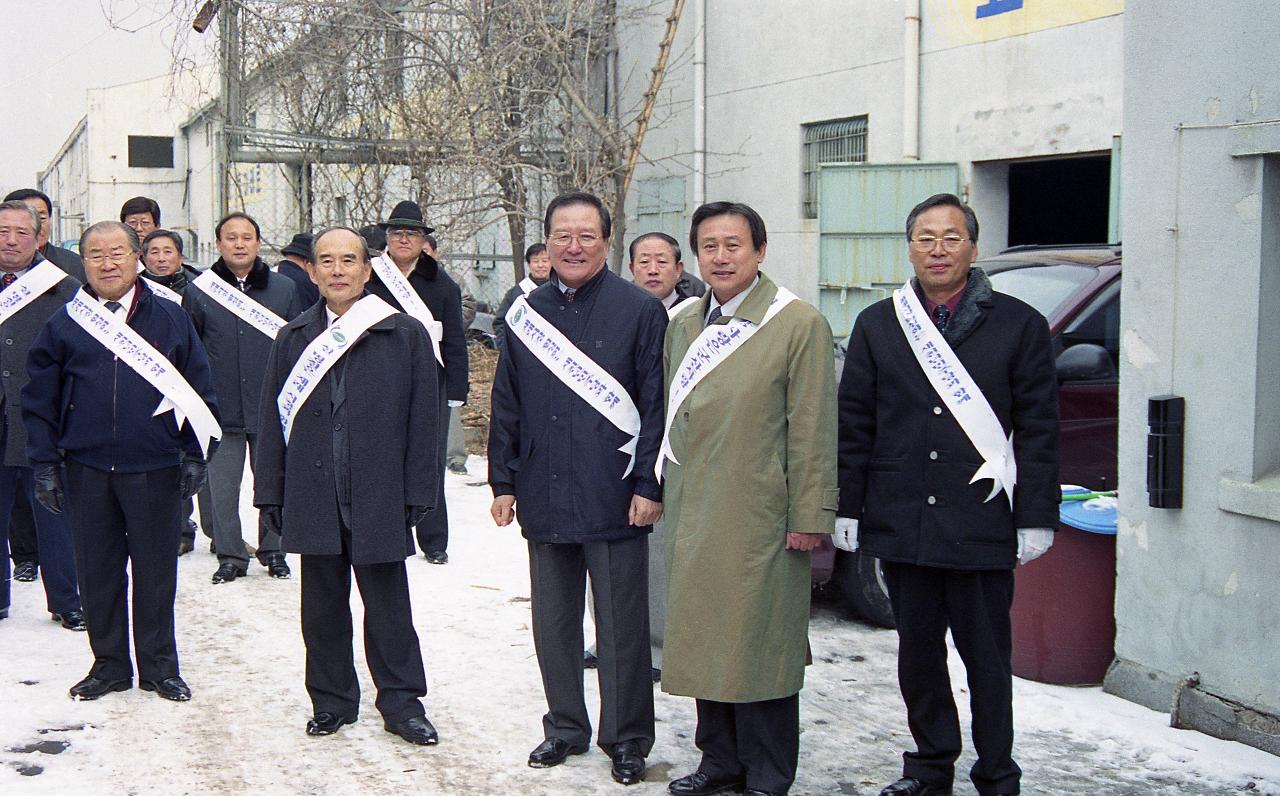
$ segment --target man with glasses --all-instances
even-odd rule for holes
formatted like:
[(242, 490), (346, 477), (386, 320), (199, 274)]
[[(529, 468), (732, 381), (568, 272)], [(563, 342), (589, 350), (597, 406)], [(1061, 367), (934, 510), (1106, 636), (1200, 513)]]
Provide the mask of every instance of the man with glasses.
[(468, 379), (469, 364), (462, 317), (462, 296), (460, 288), (432, 255), (426, 251), (427, 236), (434, 230), (424, 222), (421, 208), (413, 201), (403, 201), (396, 205), (387, 221), (378, 225), (386, 232), (387, 246), (385, 253), (373, 260), (373, 276), (368, 285), (368, 291), (421, 321), (432, 339), (433, 351), (439, 370), (439, 429), (434, 441), (436, 449), (420, 452), (424, 465), (438, 468), (437, 494), (431, 504), (435, 506), (416, 526), (417, 542), (429, 563), (447, 564), (448, 518), (444, 490), (449, 411), (464, 405), (469, 390)]
[(1014, 569), (1046, 552), (1052, 543), (1059, 499), (1057, 386), (1046, 319), (1026, 303), (994, 291), (984, 271), (971, 266), (978, 255), (978, 223), (974, 211), (952, 194), (938, 194), (917, 205), (907, 217), (906, 230), (914, 277), (891, 297), (864, 309), (854, 325), (839, 390), (839, 507), (834, 540), (838, 547), (882, 559), (899, 636), (898, 675), (916, 751), (905, 753), (902, 778), (881, 791), (881, 796), (932, 796), (952, 793), (955, 762), (961, 751), (961, 733), (948, 671), (946, 634), (949, 629), (967, 670), (972, 711), (972, 736), (978, 759), (969, 773), (979, 795), (1019, 793), (1021, 771), (1012, 758), (1011, 627)]
[(493, 519), (501, 527), (517, 518), (529, 546), (533, 636), (548, 708), (542, 722), (545, 739), (529, 755), (530, 767), (552, 767), (588, 749), (592, 733), (583, 694), (583, 626), (586, 577), (589, 573), (595, 609), (600, 701), (597, 745), (613, 758), (612, 777), (623, 785), (641, 781), (655, 734), (647, 589), (648, 535), (661, 514), (661, 488), (653, 471), (662, 429), (662, 344), (668, 316), (657, 299), (606, 269), (611, 227), (608, 212), (597, 196), (572, 192), (553, 199), (545, 210), (544, 229), (554, 271), (549, 281), (516, 300), (506, 317), (505, 347), (494, 378), (488, 455)]

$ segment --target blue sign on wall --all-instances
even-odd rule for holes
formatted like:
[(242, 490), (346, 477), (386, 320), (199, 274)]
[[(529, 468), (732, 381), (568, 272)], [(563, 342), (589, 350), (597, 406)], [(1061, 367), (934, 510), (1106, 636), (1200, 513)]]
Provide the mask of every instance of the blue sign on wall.
[(981, 19), (1013, 11), (1022, 9), (1024, 0), (987, 0), (987, 2), (977, 7), (976, 12), (976, 18)]

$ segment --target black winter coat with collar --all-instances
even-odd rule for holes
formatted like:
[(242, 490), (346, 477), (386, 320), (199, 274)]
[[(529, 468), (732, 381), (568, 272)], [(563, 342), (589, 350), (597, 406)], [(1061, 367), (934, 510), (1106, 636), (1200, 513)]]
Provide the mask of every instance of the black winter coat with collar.
[(1012, 431), (1017, 474), (1012, 511), (1004, 492), (986, 501), (993, 483), (988, 479), (969, 484), (983, 460), (927, 380), (903, 334), (890, 298), (875, 303), (859, 314), (851, 336), (839, 389), (839, 516), (859, 519), (859, 542), (864, 553), (890, 561), (945, 568), (975, 570), (1012, 568), (1016, 562), (1016, 529), (1057, 526), (1059, 444), (1058, 389), (1046, 319), (1019, 299), (993, 291), (985, 273), (975, 267), (944, 336), (993, 409), (1007, 435)]

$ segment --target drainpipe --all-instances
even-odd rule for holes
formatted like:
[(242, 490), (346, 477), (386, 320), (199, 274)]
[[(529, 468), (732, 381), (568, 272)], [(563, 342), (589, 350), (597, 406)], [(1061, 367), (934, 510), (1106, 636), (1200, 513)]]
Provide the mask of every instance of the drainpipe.
[(694, 22), (695, 34), (693, 64), (694, 101), (693, 108), (693, 203), (696, 208), (706, 202), (706, 89), (705, 82), (706, 60), (706, 0), (694, 0)]
[(903, 120), (903, 159), (908, 160), (919, 160), (920, 84), (920, 0), (905, 0), (904, 5), (905, 16), (904, 21)]

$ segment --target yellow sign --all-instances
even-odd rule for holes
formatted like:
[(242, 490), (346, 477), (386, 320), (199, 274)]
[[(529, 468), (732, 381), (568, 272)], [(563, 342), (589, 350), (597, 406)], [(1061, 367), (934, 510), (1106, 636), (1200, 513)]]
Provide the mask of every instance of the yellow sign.
[(1124, 0), (924, 0), (921, 17), (923, 51), (931, 51), (1016, 36), (1123, 13)]

